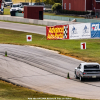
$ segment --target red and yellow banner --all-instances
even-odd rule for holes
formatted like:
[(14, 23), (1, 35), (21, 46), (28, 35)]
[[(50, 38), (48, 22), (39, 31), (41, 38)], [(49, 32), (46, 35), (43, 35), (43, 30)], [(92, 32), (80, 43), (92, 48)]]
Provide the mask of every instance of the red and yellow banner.
[(69, 39), (69, 25), (58, 25), (56, 26), (46, 26), (46, 34), (47, 40), (61, 39)]

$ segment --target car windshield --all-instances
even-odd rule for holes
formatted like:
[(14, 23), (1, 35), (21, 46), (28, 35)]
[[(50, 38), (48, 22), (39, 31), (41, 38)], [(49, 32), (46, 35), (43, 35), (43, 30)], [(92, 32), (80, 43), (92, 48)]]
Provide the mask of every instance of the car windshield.
[(12, 2), (12, 0), (5, 0), (5, 2)]
[(24, 8), (22, 5), (20, 8)]
[(14, 5), (11, 7), (19, 7), (19, 5)]

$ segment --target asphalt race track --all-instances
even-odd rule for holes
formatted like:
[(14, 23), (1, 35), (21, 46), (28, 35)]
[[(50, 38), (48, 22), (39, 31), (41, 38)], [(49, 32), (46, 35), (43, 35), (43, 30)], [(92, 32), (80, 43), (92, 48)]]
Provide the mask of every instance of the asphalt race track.
[[(74, 76), (74, 68), (78, 66), (82, 61), (78, 60), (65, 56), (61, 55), (56, 52), (51, 51), (49, 50), (43, 49), (36, 47), (20, 46), (14, 45), (0, 44), (0, 78), (5, 79), (13, 83), (14, 83), (27, 87), (40, 91), (49, 93), (54, 94), (67, 96), (80, 98), (93, 99), (100, 99), (100, 81), (98, 80), (91, 80), (83, 82), (79, 82), (81, 81), (75, 79)], [(20, 31), (35, 33), (46, 35), (46, 28), (43, 26), (39, 26), (23, 24), (14, 23), (4, 22), (0, 22), (0, 28), (15, 30)], [(66, 79), (68, 71), (70, 74), (71, 79)], [(7, 51), (8, 53), (8, 57), (4, 57), (4, 52)]]
[(46, 35), (46, 27), (44, 26), (28, 25), (28, 24), (12, 23), (8, 22), (1, 22), (0, 20), (0, 28), (14, 30), (21, 31), (25, 32), (36, 33), (44, 35)]
[[(62, 55), (61, 55), (56, 52), (44, 49), (38, 47), (24, 46), (13, 45), (5, 44), (0, 44), (0, 78), (2, 78), (14, 83), (22, 85), (36, 90), (53, 94), (68, 96), (73, 97), (91, 99), (100, 99), (100, 81), (98, 80), (93, 80), (82, 82), (79, 81), (74, 78), (74, 68), (78, 66), (82, 61), (72, 58)], [(69, 72), (71, 79), (66, 79), (67, 75), (68, 71)], [(7, 51), (8, 55), (8, 57), (4, 57), (4, 52)]]

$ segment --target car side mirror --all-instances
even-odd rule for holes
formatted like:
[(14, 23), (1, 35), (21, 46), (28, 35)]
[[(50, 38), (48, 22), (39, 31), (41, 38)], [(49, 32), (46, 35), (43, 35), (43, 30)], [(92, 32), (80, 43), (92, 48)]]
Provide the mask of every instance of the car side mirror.
[(80, 69), (80, 67), (77, 67), (77, 69)]

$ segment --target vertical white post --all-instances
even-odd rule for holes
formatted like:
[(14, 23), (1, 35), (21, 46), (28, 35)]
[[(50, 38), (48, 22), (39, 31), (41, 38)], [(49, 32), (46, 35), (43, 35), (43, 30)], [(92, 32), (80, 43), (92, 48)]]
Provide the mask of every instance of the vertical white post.
[(86, 10), (86, 0), (85, 1), (85, 12)]
[(62, 11), (63, 9), (63, 0), (62, 1)]

